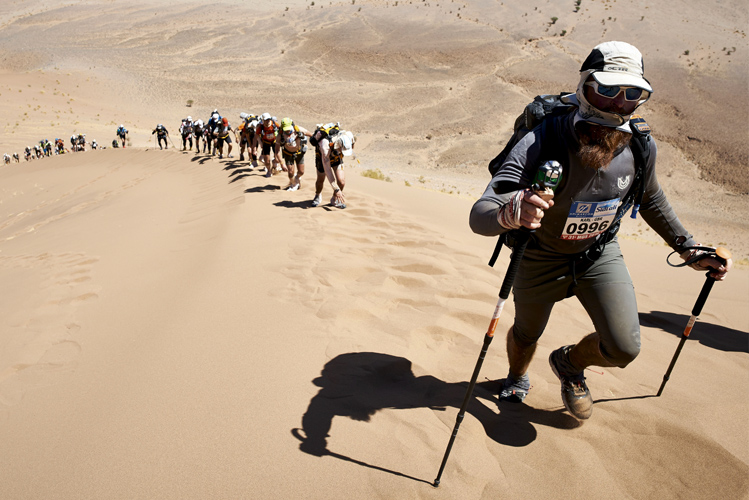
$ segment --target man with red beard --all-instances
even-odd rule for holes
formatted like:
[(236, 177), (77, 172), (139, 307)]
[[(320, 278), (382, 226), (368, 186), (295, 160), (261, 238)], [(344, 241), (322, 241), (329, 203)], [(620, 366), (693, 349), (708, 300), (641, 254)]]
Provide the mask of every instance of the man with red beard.
[[(549, 360), (552, 370), (560, 380), (563, 404), (578, 420), (591, 417), (593, 401), (582, 371), (589, 366), (625, 368), (640, 352), (639, 318), (633, 285), (615, 236), (619, 221), (639, 183), (636, 179), (636, 155), (630, 145), (632, 134), (630, 118), (636, 109), (648, 100), (654, 89), (644, 77), (642, 55), (634, 46), (624, 42), (605, 42), (595, 47), (583, 64), (576, 93), (565, 97), (573, 106), (568, 113), (546, 118), (546, 127), (538, 126), (515, 145), (481, 197), (473, 206), (470, 217), (471, 229), (478, 234), (494, 236), (522, 228), (533, 231), (514, 283), (515, 320), (507, 334), (508, 376), (502, 382), (500, 400), (522, 403), (530, 388), (528, 369), (539, 339), (545, 328), (555, 303), (571, 296), (577, 297), (591, 318), (596, 331), (578, 342), (552, 351)], [(656, 144), (651, 138), (648, 158), (643, 170), (643, 188), (640, 212), (644, 220), (685, 260), (697, 256), (696, 243), (677, 218), (655, 176)], [(546, 201), (529, 189), (543, 160), (555, 160), (563, 166), (562, 180), (552, 200)], [(733, 263), (729, 260), (725, 264), (707, 256), (690, 264), (693, 268), (704, 271), (711, 267), (713, 277), (722, 281)]]

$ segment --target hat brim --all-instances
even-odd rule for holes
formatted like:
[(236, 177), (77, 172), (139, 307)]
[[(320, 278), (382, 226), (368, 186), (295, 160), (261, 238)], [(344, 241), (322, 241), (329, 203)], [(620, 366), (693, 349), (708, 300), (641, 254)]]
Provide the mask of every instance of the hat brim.
[(617, 85), (620, 86), (627, 86), (640, 88), (653, 94), (653, 90), (649, 82), (642, 77), (622, 72), (596, 71), (592, 73), (593, 78), (600, 84), (611, 86)]
[(293, 130), (293, 126), (287, 126), (282, 128), (283, 131), (289, 131)]

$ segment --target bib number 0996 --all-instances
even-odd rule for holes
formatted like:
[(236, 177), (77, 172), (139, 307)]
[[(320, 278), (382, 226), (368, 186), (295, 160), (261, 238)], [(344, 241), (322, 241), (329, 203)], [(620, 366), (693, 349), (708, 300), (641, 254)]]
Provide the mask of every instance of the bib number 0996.
[(598, 233), (606, 230), (609, 224), (609, 221), (605, 220), (601, 222), (593, 222), (589, 223), (585, 222), (575, 223), (569, 223), (565, 229), (566, 234), (587, 234)]

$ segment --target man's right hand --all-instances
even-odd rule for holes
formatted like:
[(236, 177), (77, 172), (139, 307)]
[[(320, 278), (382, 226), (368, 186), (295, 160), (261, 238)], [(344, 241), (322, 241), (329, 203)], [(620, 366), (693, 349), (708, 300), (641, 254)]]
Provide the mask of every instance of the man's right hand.
[(529, 229), (538, 229), (541, 225), (541, 220), (544, 215), (544, 211), (553, 206), (553, 200), (546, 201), (540, 196), (530, 189), (525, 189), (515, 193), (508, 203), (500, 209), (497, 216), (499, 224), (506, 229), (518, 229), (521, 227), (525, 227)]
[(523, 190), (523, 196), (521, 206), (520, 222), (522, 226), (531, 229), (538, 229), (541, 225), (541, 220), (544, 215), (544, 210), (548, 210), (554, 203), (553, 199), (546, 201), (540, 196), (530, 189)]

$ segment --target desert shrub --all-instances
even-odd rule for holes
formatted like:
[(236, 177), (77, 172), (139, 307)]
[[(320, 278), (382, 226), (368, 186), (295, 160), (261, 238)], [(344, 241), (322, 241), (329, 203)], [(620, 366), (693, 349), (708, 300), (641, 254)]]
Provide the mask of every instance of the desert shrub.
[(384, 174), (382, 172), (380, 169), (368, 169), (361, 173), (362, 176), (378, 180), (382, 180), (388, 182), (392, 182), (392, 179)]

